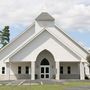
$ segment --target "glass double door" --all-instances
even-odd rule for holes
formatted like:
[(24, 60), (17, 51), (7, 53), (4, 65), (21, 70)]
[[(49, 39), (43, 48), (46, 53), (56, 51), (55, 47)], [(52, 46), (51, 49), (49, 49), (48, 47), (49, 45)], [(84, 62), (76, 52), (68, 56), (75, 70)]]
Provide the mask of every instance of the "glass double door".
[(50, 66), (49, 65), (45, 66), (47, 65), (41, 65), (40, 68), (40, 75), (41, 79), (49, 79), (50, 77)]

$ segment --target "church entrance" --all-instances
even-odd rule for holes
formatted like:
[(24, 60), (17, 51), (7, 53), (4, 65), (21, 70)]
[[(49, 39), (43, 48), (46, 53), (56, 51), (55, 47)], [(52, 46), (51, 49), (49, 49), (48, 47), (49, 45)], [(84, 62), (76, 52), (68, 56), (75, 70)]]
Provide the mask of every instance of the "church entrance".
[(40, 78), (43, 79), (49, 79), (50, 77), (50, 66), (48, 60), (44, 58), (41, 62), (40, 67)]
[(53, 56), (48, 50), (44, 50), (40, 52), (36, 59), (35, 66), (35, 71), (36, 79), (54, 79), (55, 75), (55, 69), (56, 71), (55, 66), (55, 61)]

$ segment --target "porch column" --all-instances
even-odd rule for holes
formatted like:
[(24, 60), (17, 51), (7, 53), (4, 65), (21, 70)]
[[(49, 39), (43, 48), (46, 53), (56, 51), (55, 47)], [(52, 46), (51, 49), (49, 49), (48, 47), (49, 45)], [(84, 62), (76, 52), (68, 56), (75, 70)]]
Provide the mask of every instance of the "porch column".
[(79, 65), (80, 67), (80, 80), (84, 80), (85, 78), (84, 67), (84, 63), (82, 62), (81, 61)]
[(31, 64), (31, 80), (35, 80), (35, 61), (32, 61)]
[(60, 66), (59, 62), (60, 61), (56, 62), (56, 80), (59, 80), (60, 78), (59, 79), (60, 75)]
[(86, 75), (90, 75), (89, 68), (89, 63), (87, 62), (84, 63), (85, 69), (85, 73)]
[(9, 63), (7, 61), (6, 66), (6, 75), (7, 75), (6, 79), (9, 80)]
[(7, 62), (6, 65), (6, 75), (7, 75), (6, 79), (9, 80), (10, 80), (10, 71), (11, 67), (10, 62)]

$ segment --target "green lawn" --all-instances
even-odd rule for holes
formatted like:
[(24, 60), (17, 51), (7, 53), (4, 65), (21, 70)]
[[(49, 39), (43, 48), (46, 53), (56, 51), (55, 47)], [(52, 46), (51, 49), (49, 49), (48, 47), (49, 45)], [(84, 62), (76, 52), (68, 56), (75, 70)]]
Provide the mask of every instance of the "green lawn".
[(62, 85), (36, 85), (30, 86), (26, 85), (28, 86), (24, 85), (20, 85), (22, 86), (0, 86), (0, 90), (64, 90)]
[(68, 87), (72, 87), (83, 86), (90, 86), (90, 82), (67, 82), (63, 84), (56, 84), (58, 85), (53, 84), (49, 85), (31, 85), (33, 86), (28, 85), (14, 86), (16, 85), (10, 86), (2, 85), (0, 86), (0, 90), (63, 90)]

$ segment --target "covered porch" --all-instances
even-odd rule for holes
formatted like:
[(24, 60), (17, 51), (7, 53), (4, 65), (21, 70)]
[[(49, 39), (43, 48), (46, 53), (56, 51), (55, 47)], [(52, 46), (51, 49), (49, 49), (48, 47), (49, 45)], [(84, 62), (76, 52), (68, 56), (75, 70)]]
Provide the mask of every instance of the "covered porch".
[[(39, 77), (41, 76), (39, 75), (50, 75), (49, 78), (43, 78), (46, 79), (54, 79), (58, 80), (63, 79), (77, 79), (84, 80), (85, 78), (84, 64), (81, 62), (55, 62), (55, 66), (52, 67), (51, 65), (50, 67), (46, 65), (46, 66), (41, 66), (41, 69), (40, 67), (38, 71), (37, 68), (38, 68), (35, 62), (9, 62), (6, 64), (7, 68), (6, 73), (7, 77), (9, 80), (22, 79), (29, 79), (33, 80), (38, 79), (44, 79)], [(49, 67), (48, 73), (44, 74), (45, 73), (41, 73), (45, 71), (41, 71), (42, 67), (44, 68), (43, 70), (47, 69), (45, 68), (48, 67)]]
[(80, 79), (80, 62), (60, 62), (60, 79)]
[(8, 62), (6, 62), (6, 66), (7, 70), (6, 71), (6, 75), (9, 80), (18, 79), (29, 79), (33, 80), (38, 79), (54, 79), (58, 80), (63, 79), (77, 79), (84, 80), (85, 78), (84, 62), (85, 63), (84, 61), (86, 60), (77, 60), (79, 59), (74, 60), (70, 59), (72, 60), (61, 60), (60, 58), (56, 58), (54, 54), (53, 54), (49, 51), (45, 49), (45, 50), (42, 51), (37, 55), (36, 60), (30, 60), (28, 57), (28, 60), (25, 60), (23, 57), (23, 60), (22, 60), (18, 58), (18, 61), (16, 58), (8, 60)]
[(6, 69), (7, 67), (6, 71), (7, 79), (10, 80), (24, 79), (29, 79), (34, 80), (35, 78), (35, 77), (34, 73), (35, 75), (34, 70), (35, 70), (34, 67), (35, 67), (34, 62), (7, 62), (6, 65)]

